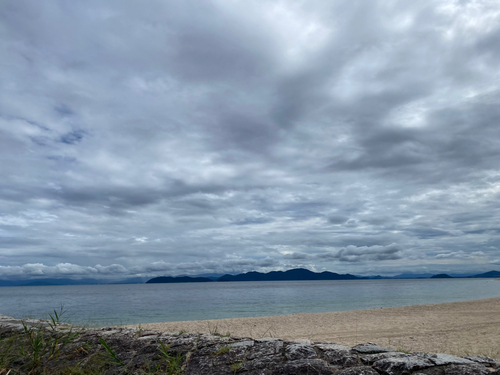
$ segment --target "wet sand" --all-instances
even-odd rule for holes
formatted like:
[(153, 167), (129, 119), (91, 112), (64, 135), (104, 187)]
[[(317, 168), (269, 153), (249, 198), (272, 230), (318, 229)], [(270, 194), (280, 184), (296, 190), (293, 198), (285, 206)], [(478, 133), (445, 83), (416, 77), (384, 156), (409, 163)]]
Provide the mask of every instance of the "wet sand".
[(322, 313), (307, 313), (279, 316), (176, 322), (141, 324), (140, 328), (169, 332), (189, 332), (227, 334), (254, 338), (273, 337), (284, 339), (308, 339), (314, 341), (327, 341), (351, 346), (366, 342), (373, 342), (385, 347), (406, 351), (420, 351), (432, 353), (438, 352), (463, 356), (470, 355), (483, 355), (500, 359), (500, 297), (474, 301), (363, 310)]

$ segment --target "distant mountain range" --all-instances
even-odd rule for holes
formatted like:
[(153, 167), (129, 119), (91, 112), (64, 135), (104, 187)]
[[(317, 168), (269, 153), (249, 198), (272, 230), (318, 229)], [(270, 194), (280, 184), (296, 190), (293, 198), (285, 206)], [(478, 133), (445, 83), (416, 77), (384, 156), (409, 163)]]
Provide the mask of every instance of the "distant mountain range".
[(287, 271), (273, 271), (268, 273), (250, 272), (233, 276), (227, 274), (219, 278), (217, 281), (281, 281), (304, 280), (355, 280), (361, 278), (350, 274), (339, 274), (326, 271), (320, 273), (316, 273), (305, 269), (292, 269)]
[(208, 278), (198, 277), (194, 278), (186, 276), (180, 277), (157, 277), (149, 280), (145, 283), (166, 283), (189, 282), (208, 282), (212, 281), (221, 282), (252, 281), (287, 281), (310, 280), (356, 280), (364, 278), (348, 274), (339, 274), (327, 271), (319, 273), (312, 272), (306, 269), (294, 269), (286, 271), (274, 271), (267, 273), (251, 272), (235, 275), (226, 274), (214, 280)]
[(235, 275), (226, 274), (221, 276), (216, 274), (209, 274), (194, 276), (183, 276), (173, 277), (167, 276), (157, 277), (150, 279), (139, 277), (132, 278), (111, 282), (106, 280), (86, 279), (53, 278), (43, 279), (5, 280), (0, 280), (0, 287), (5, 286), (28, 286), (57, 285), (84, 285), (107, 284), (115, 284), (160, 283), (178, 283), (201, 282), (255, 281), (288, 281), (311, 280), (362, 280), (393, 279), (462, 278), (500, 278), (500, 271), (492, 271), (480, 274), (401, 274), (391, 277), (376, 275), (378, 276), (359, 276), (348, 274), (339, 274), (327, 271), (319, 273), (313, 272), (306, 269), (292, 269), (287, 271), (274, 271), (267, 273), (251, 272)]
[(356, 280), (379, 279), (405, 279), (428, 278), (491, 278), (500, 277), (500, 271), (491, 271), (486, 273), (469, 276), (452, 276), (445, 274), (432, 275), (432, 274), (419, 275), (403, 274), (392, 277), (373, 276), (365, 277), (357, 276), (349, 274), (341, 274), (325, 271), (320, 273), (316, 273), (305, 269), (293, 269), (286, 271), (274, 271), (267, 273), (251, 272), (235, 275), (231, 275), (227, 274), (222, 276), (217, 279), (213, 279), (201, 277), (191, 277), (187, 276), (177, 277), (157, 277), (149, 280), (145, 283), (168, 283), (191, 282), (213, 282), (260, 281), (288, 281), (311, 280)]
[(485, 273), (471, 276), (471, 277), (476, 278), (500, 278), (500, 272), (498, 271), (491, 271)]
[(86, 285), (99, 284), (103, 282), (95, 279), (88, 278), (75, 280), (76, 279), (62, 278), (59, 279), (55, 278), (47, 278), (45, 279), (38, 279), (18, 280), (0, 280), (0, 286), (25, 286), (58, 285)]
[(453, 277), (447, 274), (439, 274), (431, 276), (431, 278), (438, 279), (442, 279), (453, 278)]
[(147, 278), (136, 277), (117, 281), (100, 280), (91, 278), (80, 279), (60, 278), (32, 279), (4, 280), (0, 279), (0, 287), (5, 286), (47, 286), (70, 285), (86, 285), (109, 284), (129, 284), (144, 283), (149, 279)]
[(491, 271), (484, 273), (475, 275), (467, 276), (451, 276), (447, 274), (440, 274), (431, 276), (431, 278), (500, 278), (500, 272), (498, 271)]

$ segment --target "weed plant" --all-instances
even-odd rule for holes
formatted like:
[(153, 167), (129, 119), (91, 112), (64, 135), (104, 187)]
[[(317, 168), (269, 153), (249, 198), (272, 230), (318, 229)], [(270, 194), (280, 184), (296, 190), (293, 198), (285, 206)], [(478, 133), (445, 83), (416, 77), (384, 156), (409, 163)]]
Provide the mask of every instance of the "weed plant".
[[(12, 332), (12, 334), (0, 337), (0, 374), (7, 373), (12, 373), (41, 374), (46, 373), (46, 369), (48, 364), (58, 359), (65, 348), (77, 339), (80, 333), (74, 331), (71, 326), (62, 326), (62, 318), (64, 314), (62, 307), (60, 311), (54, 310), (53, 314), (49, 314), (49, 320), (46, 326), (39, 324), (29, 324), (23, 321), (21, 332)], [(9, 368), (12, 364), (18, 369)]]
[(216, 357), (224, 354), (230, 351), (231, 347), (232, 346), (227, 345), (223, 345), (225, 346), (220, 347), (216, 352), (212, 354), (212, 357)]
[[(130, 374), (129, 368), (106, 341), (100, 336), (96, 342), (86, 342), (86, 340), (80, 340), (84, 331), (63, 323), (64, 309), (49, 314), (49, 321), (37, 323), (23, 321), (21, 330), (2, 328), (0, 332), (0, 375), (16, 375), (20, 374), (35, 375), (89, 375)], [(183, 375), (184, 357), (178, 354), (174, 356), (169, 354), (169, 347), (161, 342), (157, 355), (150, 356), (153, 360), (149, 363), (145, 363), (142, 367), (133, 369), (133, 374), (156, 375), (162, 374), (173, 375)]]

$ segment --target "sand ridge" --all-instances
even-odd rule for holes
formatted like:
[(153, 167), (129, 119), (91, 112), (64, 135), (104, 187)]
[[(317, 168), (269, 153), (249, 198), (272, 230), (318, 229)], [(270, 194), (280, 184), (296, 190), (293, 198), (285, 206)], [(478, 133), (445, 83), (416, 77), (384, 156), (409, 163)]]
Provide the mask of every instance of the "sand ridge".
[(462, 356), (471, 355), (483, 355), (500, 359), (500, 298), (473, 301), (362, 310), (321, 313), (306, 313), (278, 316), (175, 322), (141, 324), (141, 328), (169, 332), (185, 331), (190, 332), (228, 334), (238, 336), (257, 338), (266, 337), (277, 337), (283, 339), (307, 339), (313, 341), (327, 341), (352, 346), (360, 343), (373, 342), (385, 347), (406, 351), (438, 352)]

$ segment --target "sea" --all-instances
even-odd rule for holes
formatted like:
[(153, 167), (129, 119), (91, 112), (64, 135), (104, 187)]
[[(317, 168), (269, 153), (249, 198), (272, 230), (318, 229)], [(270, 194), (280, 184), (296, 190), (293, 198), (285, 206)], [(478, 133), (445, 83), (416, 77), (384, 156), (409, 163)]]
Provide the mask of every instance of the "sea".
[(393, 279), (386, 280), (297, 281), (226, 282), (167, 284), (118, 284), (55, 286), (0, 287), (0, 314), (21, 318), (47, 318), (50, 312), (64, 310), (63, 317), (73, 324), (96, 327), (157, 322), (196, 320), (282, 315), (298, 313), (314, 313), (391, 307), (464, 301), (500, 297), (500, 281), (493, 279)]

